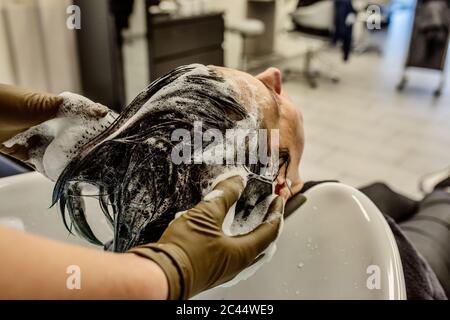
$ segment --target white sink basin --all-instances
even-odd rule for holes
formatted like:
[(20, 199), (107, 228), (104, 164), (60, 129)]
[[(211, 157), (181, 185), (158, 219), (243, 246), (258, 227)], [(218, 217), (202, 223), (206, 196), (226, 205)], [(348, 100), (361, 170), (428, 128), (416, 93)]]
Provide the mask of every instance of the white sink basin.
[[(17, 220), (22, 222), (26, 231), (38, 234), (44, 235), (50, 238), (72, 243), (80, 244), (86, 246), (101, 248), (90, 244), (86, 241), (69, 233), (64, 226), (62, 219), (57, 211), (56, 206), (50, 208), (54, 183), (37, 172), (33, 172), (4, 178), (0, 178), (0, 221), (6, 222), (11, 221), (17, 225)], [(95, 200), (89, 198), (86, 202), (87, 212), (89, 211), (88, 220), (94, 230), (101, 240), (106, 241), (112, 239), (113, 235), (106, 222)]]
[[(286, 219), (283, 232), (277, 244), (278, 249), (270, 262), (262, 266), (254, 276), (230, 288), (219, 287), (203, 293), (196, 297), (200, 299), (406, 299), (406, 292), (402, 267), (395, 239), (385, 219), (373, 203), (363, 194), (354, 188), (336, 183), (324, 183), (306, 191), (307, 202)], [(379, 283), (374, 278), (378, 276)]]
[[(278, 249), (271, 262), (266, 264), (252, 277), (230, 288), (219, 287), (205, 292), (194, 298), (213, 299), (406, 299), (406, 294), (400, 258), (394, 238), (385, 220), (372, 202), (356, 189), (336, 183), (326, 183), (310, 189), (306, 194), (308, 201), (285, 221), (284, 230), (277, 244)], [(0, 220), (8, 220), (19, 226), (23, 223), (25, 230), (63, 241), (89, 246), (87, 242), (69, 234), (63, 225), (56, 208), (50, 208), (53, 183), (38, 173), (29, 173), (0, 179)], [(89, 200), (87, 204), (88, 220), (97, 236), (104, 241), (111, 239), (112, 235), (102, 214), (96, 206), (96, 200)]]

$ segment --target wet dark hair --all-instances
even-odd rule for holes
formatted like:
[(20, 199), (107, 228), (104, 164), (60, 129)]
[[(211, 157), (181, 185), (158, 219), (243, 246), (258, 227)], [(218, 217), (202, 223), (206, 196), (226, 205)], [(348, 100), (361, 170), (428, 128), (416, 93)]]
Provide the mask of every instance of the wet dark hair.
[[(171, 160), (171, 151), (175, 144), (171, 139), (172, 132), (176, 129), (185, 129), (193, 133), (194, 121), (202, 121), (203, 130), (218, 129), (223, 133), (248, 116), (247, 111), (236, 99), (237, 94), (224, 85), (224, 79), (212, 70), (200, 65), (191, 65), (178, 68), (149, 85), (124, 109), (112, 125), (94, 139), (82, 147), (82, 152), (71, 161), (57, 180), (53, 193), (53, 204), (58, 203), (65, 226), (71, 232), (74, 228), (76, 233), (94, 244), (102, 245), (87, 222), (82, 190), (85, 183), (98, 188), (98, 199), (101, 209), (115, 231), (111, 250), (122, 252), (134, 246), (150, 242), (157, 241), (176, 213), (190, 208), (200, 201), (205, 182), (214, 175), (207, 164), (174, 164)], [(252, 171), (257, 172), (260, 168), (253, 166)], [(69, 226), (66, 215), (71, 219)]]

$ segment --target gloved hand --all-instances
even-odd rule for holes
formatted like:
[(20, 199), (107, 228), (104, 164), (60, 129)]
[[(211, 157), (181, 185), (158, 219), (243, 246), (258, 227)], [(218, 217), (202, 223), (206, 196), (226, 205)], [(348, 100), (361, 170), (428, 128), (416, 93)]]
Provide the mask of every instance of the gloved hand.
[(223, 233), (222, 228), (223, 221), (229, 209), (239, 198), (244, 188), (242, 177), (234, 176), (217, 184), (213, 191), (221, 195), (208, 201), (202, 201), (194, 207), (172, 222), (165, 231), (158, 242), (136, 247), (128, 251), (152, 260), (162, 268), (168, 278), (169, 286), (169, 299), (187, 299), (205, 290), (229, 281), (245, 268), (251, 265), (262, 251), (268, 247), (277, 237), (282, 217), (284, 204), (282, 198), (278, 196), (270, 204), (265, 221), (250, 233), (237, 236), (228, 236)]
[[(27, 146), (18, 145), (11, 148), (7, 148), (1, 144), (19, 133), (50, 119), (54, 118), (60, 110), (60, 108), (64, 101), (63, 97), (58, 96), (51, 94), (33, 91), (9, 85), (0, 84), (0, 151), (18, 159), (24, 161), (29, 160), (28, 151), (33, 147), (40, 143), (39, 137), (33, 137), (27, 141)], [(92, 117), (102, 117), (108, 112), (107, 108), (97, 104), (98, 107), (84, 108), (81, 111)]]

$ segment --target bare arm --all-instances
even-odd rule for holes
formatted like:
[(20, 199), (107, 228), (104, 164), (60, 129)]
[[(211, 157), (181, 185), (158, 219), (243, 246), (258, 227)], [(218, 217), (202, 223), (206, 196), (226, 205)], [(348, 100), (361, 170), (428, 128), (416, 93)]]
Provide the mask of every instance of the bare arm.
[[(154, 262), (131, 253), (122, 254), (106, 252), (67, 244), (51, 240), (2, 227), (0, 227), (0, 259), (1, 263), (0, 282), (0, 299), (166, 299), (168, 295), (168, 285), (166, 276), (159, 266)], [(81, 289), (67, 289), (66, 282), (68, 277), (67, 268), (72, 265), (80, 266)]]

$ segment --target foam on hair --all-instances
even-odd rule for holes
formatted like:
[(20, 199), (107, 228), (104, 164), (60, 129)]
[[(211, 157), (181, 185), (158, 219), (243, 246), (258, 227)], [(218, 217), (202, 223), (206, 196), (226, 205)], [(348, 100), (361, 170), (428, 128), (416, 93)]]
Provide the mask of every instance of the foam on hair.
[[(240, 126), (248, 128), (256, 128), (259, 122), (236, 100), (237, 94), (233, 85), (204, 65), (190, 65), (178, 68), (149, 85), (121, 113), (109, 127), (96, 137), (83, 145), (82, 149), (69, 163), (59, 177), (54, 189), (53, 198), (54, 203), (58, 203), (63, 217), (67, 211), (71, 224), (79, 234), (92, 243), (100, 244), (86, 221), (82, 203), (83, 193), (81, 183), (93, 185), (98, 189), (100, 206), (104, 209), (106, 218), (111, 220), (115, 234), (113, 250), (124, 251), (134, 246), (158, 240), (160, 236), (177, 212), (188, 210), (202, 199), (203, 189), (208, 189), (212, 179), (230, 168), (224, 165), (184, 164), (175, 165), (171, 160), (171, 151), (176, 143), (171, 141), (171, 133), (176, 129), (187, 129), (193, 137), (193, 125), (195, 121), (202, 121), (203, 130), (218, 129), (224, 134), (226, 130)], [(204, 142), (203, 149), (208, 145)]]
[[(4, 143), (6, 147), (10, 148), (16, 145), (28, 146), (29, 141), (33, 137), (39, 137), (39, 144), (30, 149), (28, 163), (35, 167), (38, 172), (40, 172), (52, 180), (56, 181), (66, 166), (76, 155), (80, 153), (84, 145), (85, 145), (99, 134), (109, 127), (118, 115), (113, 111), (90, 100), (80, 95), (68, 92), (64, 92), (58, 95), (64, 99), (55, 117), (49, 120), (31, 128), (13, 137)], [(90, 114), (94, 108), (102, 108), (108, 111), (105, 117), (94, 117)]]
[[(99, 106), (87, 98), (71, 93), (62, 93), (64, 102), (56, 118), (29, 129), (7, 142), (7, 146), (18, 144), (26, 145), (30, 138), (37, 135), (42, 142), (31, 150), (30, 162), (42, 173), (56, 182), (53, 194), (53, 203), (57, 204), (66, 227), (92, 243), (104, 246), (89, 225), (83, 198), (97, 196), (100, 207), (115, 233), (111, 249), (115, 251), (125, 251), (134, 246), (158, 240), (164, 230), (177, 213), (190, 209), (210, 192), (219, 181), (235, 175), (240, 175), (246, 181), (249, 171), (238, 165), (181, 164), (177, 165), (171, 161), (171, 151), (176, 143), (171, 141), (171, 134), (176, 129), (187, 129), (193, 137), (193, 125), (195, 121), (202, 121), (203, 130), (218, 129), (224, 134), (227, 129), (255, 129), (260, 127), (256, 105), (248, 106), (249, 113), (241, 103), (257, 103), (255, 92), (240, 88), (239, 79), (226, 79), (205, 66), (196, 64), (178, 68), (149, 85), (119, 114), (111, 111), (103, 118), (87, 117), (88, 111)], [(241, 234), (252, 230), (262, 222), (269, 203), (263, 201), (255, 208), (255, 212), (244, 220), (237, 217), (223, 230), (230, 234)], [(259, 173), (260, 164), (249, 167), (252, 172)], [(222, 145), (214, 146), (223, 150), (230, 141), (223, 141)], [(234, 146), (236, 152), (242, 152), (243, 145)], [(201, 148), (206, 149), (212, 145), (204, 142)]]

